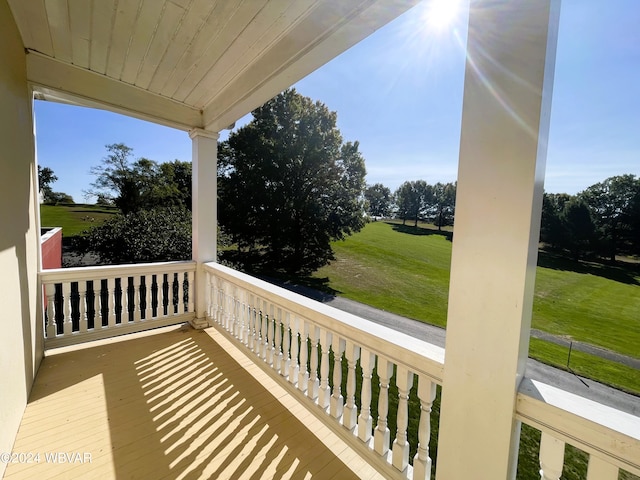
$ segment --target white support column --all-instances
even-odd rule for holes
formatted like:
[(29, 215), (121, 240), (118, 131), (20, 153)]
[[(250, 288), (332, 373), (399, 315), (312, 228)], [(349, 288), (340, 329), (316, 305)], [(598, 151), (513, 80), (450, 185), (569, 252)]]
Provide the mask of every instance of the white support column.
[(206, 281), (203, 269), (203, 263), (216, 261), (217, 227), (217, 147), (218, 133), (195, 128), (189, 132), (192, 143), (192, 259), (198, 263), (195, 278), (195, 319), (190, 322), (194, 328), (204, 328), (208, 326), (206, 315)]
[(520, 424), (514, 420), (514, 408), (517, 388), (522, 377), (527, 357), (536, 263), (560, 4), (560, 0), (515, 0), (508, 2), (472, 0), (470, 7), (457, 191), (455, 229), (451, 269), (444, 377), (436, 473), (438, 480), (468, 478), (515, 479)]

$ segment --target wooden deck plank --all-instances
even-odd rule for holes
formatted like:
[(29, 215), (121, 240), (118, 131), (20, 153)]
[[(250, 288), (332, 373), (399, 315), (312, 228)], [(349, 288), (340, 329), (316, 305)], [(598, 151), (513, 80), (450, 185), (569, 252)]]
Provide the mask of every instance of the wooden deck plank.
[[(40, 478), (186, 478), (252, 479), (265, 478), (319, 478), (364, 479), (384, 478), (362, 458), (241, 351), (215, 330), (195, 331), (185, 327), (168, 327), (163, 329), (48, 352), (39, 371), (15, 444), (14, 452), (40, 452), (40, 463), (24, 465), (10, 464), (5, 473), (5, 479)], [(91, 463), (54, 464), (45, 460), (44, 454), (51, 452), (85, 452), (91, 454)]]

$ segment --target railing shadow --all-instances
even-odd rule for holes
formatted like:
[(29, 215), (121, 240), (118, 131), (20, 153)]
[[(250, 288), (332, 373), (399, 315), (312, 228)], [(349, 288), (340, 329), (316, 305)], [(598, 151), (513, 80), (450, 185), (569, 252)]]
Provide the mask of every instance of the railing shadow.
[(538, 266), (555, 270), (568, 271), (583, 274), (588, 274), (631, 285), (640, 285), (640, 265), (634, 264), (620, 263), (616, 265), (611, 265), (597, 262), (581, 261), (573, 260), (561, 255), (546, 251), (540, 251), (538, 255)]
[(453, 232), (444, 230), (438, 230), (437, 228), (433, 228), (425, 226), (417, 226), (392, 222), (385, 222), (392, 227), (395, 232), (401, 233), (420, 236), (433, 235), (437, 235), (441, 236), (445, 238), (449, 241), (452, 241), (453, 237)]

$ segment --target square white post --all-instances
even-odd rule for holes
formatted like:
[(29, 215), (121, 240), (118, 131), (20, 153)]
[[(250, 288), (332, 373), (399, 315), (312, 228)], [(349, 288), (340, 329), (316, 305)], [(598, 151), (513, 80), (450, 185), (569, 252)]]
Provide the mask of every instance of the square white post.
[(514, 420), (515, 399), (527, 358), (536, 264), (560, 2), (556, 0), (515, 0), (504, 2), (473, 0), (470, 7), (455, 223), (450, 283), (444, 378), (436, 472), (438, 480), (470, 478), (504, 479), (515, 478), (520, 424)]
[(218, 133), (195, 128), (189, 132), (192, 143), (192, 259), (197, 262), (197, 267), (195, 279), (195, 319), (190, 322), (194, 328), (204, 328), (208, 326), (208, 322), (206, 318), (206, 281), (203, 268), (204, 263), (217, 260), (217, 141), (219, 137)]

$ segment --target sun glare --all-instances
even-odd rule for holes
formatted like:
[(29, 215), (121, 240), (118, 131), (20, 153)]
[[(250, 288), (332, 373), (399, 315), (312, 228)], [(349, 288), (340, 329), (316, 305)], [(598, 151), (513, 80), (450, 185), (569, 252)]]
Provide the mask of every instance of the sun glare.
[(425, 14), (425, 19), (428, 26), (432, 31), (440, 32), (449, 28), (454, 22), (460, 11), (460, 4), (459, 0), (431, 0), (428, 5)]

